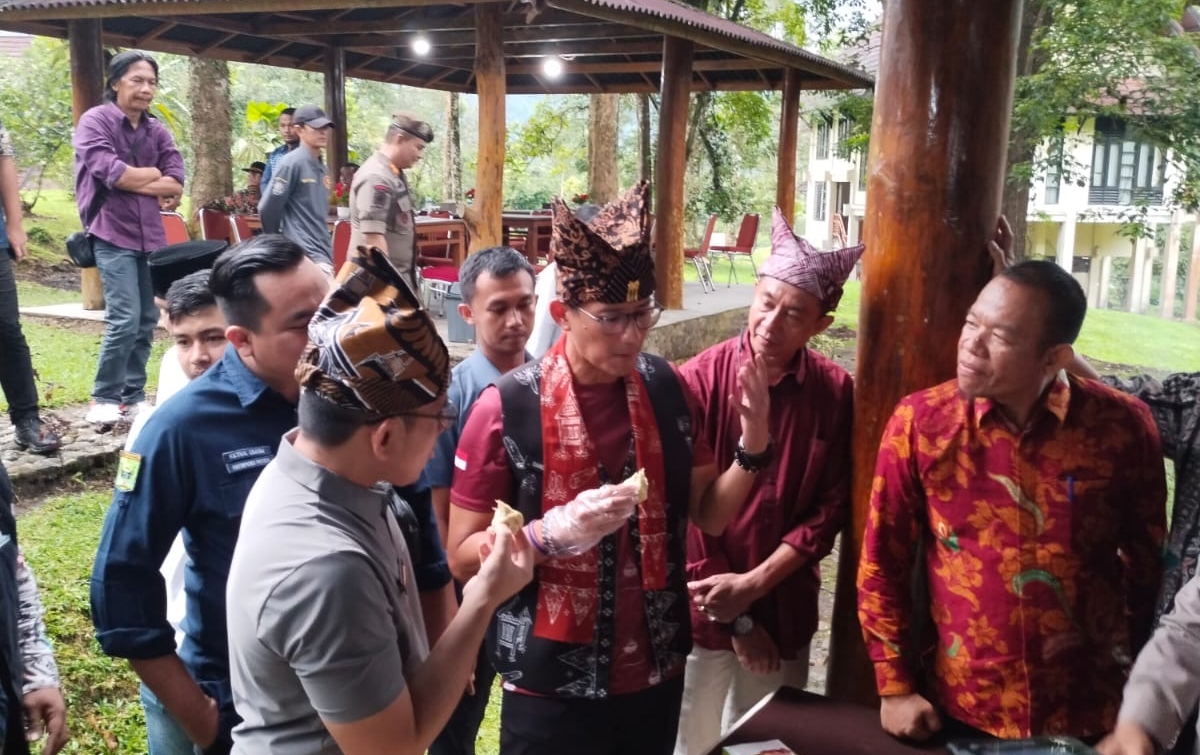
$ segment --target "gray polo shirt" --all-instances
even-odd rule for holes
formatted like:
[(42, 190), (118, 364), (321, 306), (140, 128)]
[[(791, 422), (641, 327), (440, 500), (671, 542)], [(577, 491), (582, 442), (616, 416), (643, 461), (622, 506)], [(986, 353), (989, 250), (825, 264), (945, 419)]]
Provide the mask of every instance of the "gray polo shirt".
[(314, 262), (332, 264), (332, 236), (326, 221), (329, 211), (330, 180), (325, 165), (307, 148), (302, 145), (281, 158), (276, 166), (269, 185), (264, 185), (258, 207), (262, 228), (265, 233), (281, 233), (302, 247)]
[(410, 557), (388, 503), (386, 485), (366, 490), (310, 461), (292, 447), (295, 431), (285, 437), (274, 460), (264, 469), (247, 500), (227, 586), (229, 651), (234, 703), (244, 722), (233, 731), (235, 755), (335, 755), (341, 753), (321, 721), (348, 723), (376, 714), (392, 702), (405, 687), (404, 671), (424, 661), (428, 649)]

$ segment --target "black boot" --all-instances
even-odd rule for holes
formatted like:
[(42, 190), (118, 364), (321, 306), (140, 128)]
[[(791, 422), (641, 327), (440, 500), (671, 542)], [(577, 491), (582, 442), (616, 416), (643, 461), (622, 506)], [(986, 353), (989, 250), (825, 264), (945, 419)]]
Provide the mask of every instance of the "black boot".
[(49, 455), (56, 453), (60, 446), (60, 439), (55, 432), (43, 426), (38, 418), (34, 417), (18, 421), (15, 426), (15, 441), (18, 448), (28, 450), (34, 454)]

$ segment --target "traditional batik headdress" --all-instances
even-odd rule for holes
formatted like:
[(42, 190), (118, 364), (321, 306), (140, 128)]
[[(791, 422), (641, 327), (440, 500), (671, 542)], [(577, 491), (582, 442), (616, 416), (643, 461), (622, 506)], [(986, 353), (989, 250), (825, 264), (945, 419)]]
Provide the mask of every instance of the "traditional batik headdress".
[(613, 304), (649, 298), (655, 291), (654, 262), (650, 247), (649, 183), (641, 181), (616, 200), (603, 207), (590, 222), (580, 221), (560, 198), (555, 198), (552, 205), (553, 221), (553, 237), (560, 298), (568, 305), (575, 306), (591, 301)]
[(863, 244), (827, 252), (819, 251), (803, 238), (796, 236), (777, 206), (773, 211), (772, 236), (772, 253), (761, 269), (761, 275), (772, 277), (802, 289), (817, 298), (826, 312), (835, 310), (843, 294), (843, 285), (866, 248)]
[(394, 416), (430, 404), (447, 391), (450, 373), (448, 351), (426, 309), (381, 250), (359, 246), (339, 271), (335, 288), (329, 293), (308, 326), (309, 342), (295, 371), (300, 386), (341, 407), (360, 411), (372, 417)]

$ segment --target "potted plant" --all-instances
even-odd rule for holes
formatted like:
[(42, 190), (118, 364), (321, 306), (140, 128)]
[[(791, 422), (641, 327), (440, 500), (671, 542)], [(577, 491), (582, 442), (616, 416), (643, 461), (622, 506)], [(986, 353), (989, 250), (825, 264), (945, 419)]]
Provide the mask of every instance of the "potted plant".
[(338, 219), (350, 219), (349, 203), (350, 186), (345, 182), (339, 181), (335, 186), (333, 194)]

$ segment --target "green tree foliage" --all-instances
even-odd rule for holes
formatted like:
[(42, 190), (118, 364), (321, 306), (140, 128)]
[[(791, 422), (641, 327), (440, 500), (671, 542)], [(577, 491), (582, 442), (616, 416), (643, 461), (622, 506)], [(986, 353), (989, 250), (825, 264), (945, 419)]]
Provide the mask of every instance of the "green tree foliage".
[(0, 120), (8, 130), (13, 142), (21, 177), (21, 186), (27, 210), (32, 212), (46, 184), (72, 186), (72, 165), (71, 130), (63, 126), (71, 124), (71, 87), (66, 44), (58, 40), (38, 38), (23, 54), (19, 62), (10, 62), (0, 67)]

